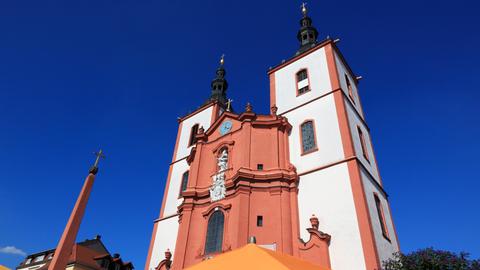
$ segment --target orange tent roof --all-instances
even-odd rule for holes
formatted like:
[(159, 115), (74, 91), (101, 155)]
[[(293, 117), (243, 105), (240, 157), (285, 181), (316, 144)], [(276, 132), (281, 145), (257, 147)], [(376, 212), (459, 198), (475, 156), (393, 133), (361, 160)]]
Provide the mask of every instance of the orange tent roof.
[(217, 256), (212, 259), (204, 261), (188, 268), (188, 270), (223, 270), (227, 269), (232, 270), (239, 269), (246, 270), (244, 269), (254, 270), (259, 269), (263, 270), (267, 269), (272, 270), (288, 270), (292, 269), (311, 270), (330, 270), (329, 268), (321, 267), (295, 257), (278, 252), (262, 248), (254, 244), (249, 244), (243, 247)]
[(10, 269), (2, 265), (0, 265), (0, 270), (10, 270)]

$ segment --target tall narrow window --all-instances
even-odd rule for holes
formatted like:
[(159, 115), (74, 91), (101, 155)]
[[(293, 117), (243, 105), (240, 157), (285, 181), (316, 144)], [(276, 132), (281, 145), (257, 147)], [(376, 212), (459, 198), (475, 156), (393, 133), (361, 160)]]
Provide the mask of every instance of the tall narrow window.
[(352, 102), (355, 103), (354, 95), (353, 92), (353, 88), (349, 79), (348, 75), (346, 73), (345, 75), (345, 79), (348, 91), (349, 96)]
[(187, 189), (188, 183), (189, 171), (187, 171), (182, 175), (181, 186), (180, 194)]
[(208, 225), (205, 246), (205, 254), (208, 254), (216, 252), (220, 252), (222, 249), (223, 236), (224, 224), (224, 216), (223, 212), (216, 210), (211, 216), (208, 222)]
[(386, 226), (385, 217), (382, 205), (380, 200), (377, 194), (374, 194), (374, 196), (377, 212), (379, 221), (381, 226), (382, 234), (388, 239), (389, 239), (389, 235), (388, 230)]
[(314, 129), (314, 125), (313, 121), (310, 120), (303, 123), (300, 128), (301, 132), (302, 153), (304, 154), (315, 151), (317, 148)]
[(297, 92), (297, 95), (300, 95), (310, 91), (309, 85), (308, 74), (307, 69), (302, 69), (296, 73)]
[(369, 161), (369, 157), (367, 148), (363, 132), (362, 132), (361, 128), (357, 126), (357, 128), (361, 145), (363, 155), (367, 161)]
[(196, 136), (198, 132), (199, 125), (198, 124), (194, 124), (196, 125), (192, 126), (190, 135), (189, 144), (188, 146), (191, 146), (196, 143)]

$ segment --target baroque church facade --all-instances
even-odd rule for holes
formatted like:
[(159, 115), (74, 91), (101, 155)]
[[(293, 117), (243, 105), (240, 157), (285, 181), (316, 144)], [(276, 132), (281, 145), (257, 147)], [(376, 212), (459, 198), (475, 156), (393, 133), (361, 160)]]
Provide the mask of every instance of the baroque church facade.
[(211, 86), (211, 96), (203, 106), (179, 120), (179, 127), (172, 160), (169, 169), (160, 215), (155, 221), (145, 270), (183, 269), (225, 252), (245, 246), (249, 242), (335, 270), (380, 269), (382, 262), (400, 250), (386, 192), (383, 187), (370, 135), (370, 130), (365, 120), (357, 86), (359, 78), (355, 76), (333, 40), (317, 41), (318, 34), (304, 5), (298, 35), (300, 46), (294, 57), (268, 70), (270, 85), (270, 115), (257, 115), (249, 103), (241, 112), (233, 112), (226, 95), (228, 85), (222, 59)]

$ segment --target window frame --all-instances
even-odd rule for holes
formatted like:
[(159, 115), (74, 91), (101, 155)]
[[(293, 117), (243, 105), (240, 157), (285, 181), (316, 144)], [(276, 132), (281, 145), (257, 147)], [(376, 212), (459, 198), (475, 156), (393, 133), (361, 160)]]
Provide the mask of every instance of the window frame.
[(357, 132), (359, 137), (362, 153), (365, 159), (368, 163), (370, 163), (370, 159), (366, 142), (364, 133), (363, 132), (360, 126), (357, 125)]
[[(198, 132), (199, 128), (200, 128), (199, 123), (195, 123), (190, 129), (190, 134), (188, 142), (188, 147), (190, 147), (196, 144), (196, 140), (197, 141), (195, 137)], [(195, 134), (194, 133), (194, 127), (196, 127)]]
[[(308, 93), (311, 92), (311, 86), (310, 77), (309, 73), (308, 68), (305, 67), (300, 69), (295, 73), (295, 79), (296, 95), (297, 97)], [(308, 90), (302, 93), (299, 93), (300, 88), (299, 90), (298, 83), (301, 81), (298, 81), (298, 74), (305, 69), (305, 71), (307, 76), (306, 80), (308, 80), (308, 85), (307, 83)]]
[[(204, 255), (208, 255), (217, 254), (223, 252), (224, 242), (225, 236), (226, 226), (225, 226), (227, 218), (225, 212), (219, 209), (216, 209), (208, 216), (206, 230), (204, 240), (203, 251)], [(209, 225), (212, 218), (216, 213), (220, 213), (222, 215), (223, 219), (222, 230), (222, 234), (220, 242), (220, 250), (208, 251), (207, 250), (208, 238), (209, 234)]]
[[(179, 196), (177, 197), (181, 198), (183, 193), (188, 187), (189, 177), (189, 170), (188, 170), (183, 173), (182, 173), (181, 177), (180, 186)], [(185, 188), (185, 190), (183, 189), (183, 185), (184, 175), (187, 174), (188, 174), (187, 176), (187, 180)]]
[(389, 230), (388, 229), (384, 211), (382, 202), (380, 198), (376, 192), (373, 193), (374, 197), (374, 200), (379, 223), (381, 228), (383, 237), (390, 242)]
[[(314, 119), (305, 119), (299, 126), (299, 134), (301, 149), (301, 156), (314, 152), (318, 151), (318, 147), (317, 138), (316, 133), (317, 135), (315, 121)], [(310, 150), (304, 151), (303, 137), (302, 130), (302, 126), (308, 122), (312, 122), (313, 133), (314, 141), (315, 146), (311, 149)]]
[(356, 105), (355, 99), (355, 95), (354, 90), (352, 85), (352, 81), (350, 79), (348, 74), (346, 73), (345, 72), (344, 76), (347, 89), (348, 95), (353, 104)]

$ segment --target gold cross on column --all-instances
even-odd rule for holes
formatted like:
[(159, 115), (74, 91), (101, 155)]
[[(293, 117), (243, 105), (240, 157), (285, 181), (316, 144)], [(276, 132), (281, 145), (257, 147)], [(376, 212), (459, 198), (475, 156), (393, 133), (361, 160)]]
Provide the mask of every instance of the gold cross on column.
[(231, 104), (233, 101), (233, 99), (228, 99), (226, 103), (227, 106), (226, 111), (230, 112), (231, 110)]

